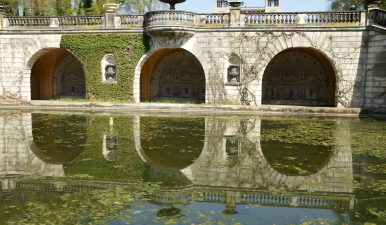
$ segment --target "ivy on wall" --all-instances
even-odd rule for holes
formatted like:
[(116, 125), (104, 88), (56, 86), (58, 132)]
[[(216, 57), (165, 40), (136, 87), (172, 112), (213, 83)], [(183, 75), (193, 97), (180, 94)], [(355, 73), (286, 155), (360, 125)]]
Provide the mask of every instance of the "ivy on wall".
[[(61, 41), (61, 47), (68, 49), (79, 59), (85, 71), (87, 99), (118, 100), (133, 101), (133, 88), (135, 68), (142, 55), (149, 49), (149, 37), (145, 34), (123, 34), (107, 33), (105, 34), (75, 34), (63, 35)], [(118, 77), (118, 83), (102, 83), (102, 72), (101, 63), (103, 56), (108, 53), (113, 53), (117, 59)]]

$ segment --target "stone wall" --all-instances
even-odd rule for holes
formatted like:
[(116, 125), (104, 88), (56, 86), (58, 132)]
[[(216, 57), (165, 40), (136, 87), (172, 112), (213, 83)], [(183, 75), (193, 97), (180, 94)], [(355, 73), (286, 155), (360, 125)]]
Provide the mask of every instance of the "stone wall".
[[(310, 31), (306, 29), (284, 30), (279, 29), (270, 31), (249, 29), (235, 29), (231, 30), (207, 29), (198, 30), (192, 39), (175, 43), (184, 43), (180, 46), (193, 53), (201, 62), (205, 71), (207, 82), (207, 102), (214, 103), (232, 103), (257, 105), (261, 104), (262, 81), (264, 72), (269, 62), (276, 56), (284, 51), (294, 49), (309, 52), (324, 58), (325, 66), (332, 68), (330, 72), (334, 73), (336, 80), (336, 90), (332, 93), (335, 97), (334, 105), (346, 107), (361, 107), (363, 92), (363, 88), (355, 88), (360, 80), (363, 68), (360, 64), (362, 55), (365, 50), (362, 45), (364, 28), (350, 29), (327, 29), (323, 28)], [(226, 78), (229, 58), (235, 55), (239, 56), (242, 60), (242, 69), (241, 80), (238, 86), (227, 84)], [(173, 46), (167, 45), (163, 46), (157, 45), (154, 49), (160, 49)]]
[[(250, 27), (242, 26), (236, 27), (202, 26), (187, 29), (181, 28), (175, 30), (169, 27), (164, 35), (162, 29), (151, 32), (160, 36), (151, 38), (151, 50), (141, 59), (136, 68), (133, 89), (135, 102), (140, 102), (140, 81), (142, 68), (148, 59), (154, 54), (165, 49), (180, 48), (192, 53), (199, 60), (205, 72), (206, 88), (205, 103), (262, 105), (263, 77), (267, 65), (280, 53), (291, 50), (302, 51), (315, 56), (322, 64), (326, 70), (327, 76), (334, 77), (328, 80), (329, 84), (330, 106), (385, 109), (386, 84), (384, 56), (385, 46), (385, 34), (383, 29), (379, 28), (368, 31), (367, 27), (360, 24), (347, 26), (335, 25), (296, 25), (288, 26), (277, 25), (268, 27)], [(31, 97), (31, 70), (34, 62), (48, 50), (59, 48), (63, 31), (56, 33), (42, 30), (36, 31), (4, 31), (0, 38), (1, 75), (0, 80), (0, 94), (5, 97), (30, 101)], [(236, 84), (229, 82), (229, 73), (228, 69), (231, 64), (230, 59), (235, 56), (239, 57), (241, 61), (241, 73)], [(136, 28), (133, 32), (141, 32), (144, 30)], [(105, 30), (102, 32), (122, 32)], [(71, 32), (78, 34), (81, 30)]]
[(61, 34), (37, 34), (33, 35), (31, 34), (25, 35), (18, 33), (14, 33), (16, 34), (1, 35), (0, 42), (1, 71), (0, 82), (0, 93), (2, 96), (14, 99), (31, 100), (30, 79), (32, 66), (37, 59), (49, 49), (60, 48), (60, 42)]
[(364, 108), (368, 108), (382, 110), (386, 110), (386, 45), (386, 32), (382, 29), (377, 29), (375, 28), (368, 31), (368, 49), (366, 61), (364, 64), (365, 69), (364, 73), (365, 77), (365, 81), (364, 85), (365, 89), (365, 103)]

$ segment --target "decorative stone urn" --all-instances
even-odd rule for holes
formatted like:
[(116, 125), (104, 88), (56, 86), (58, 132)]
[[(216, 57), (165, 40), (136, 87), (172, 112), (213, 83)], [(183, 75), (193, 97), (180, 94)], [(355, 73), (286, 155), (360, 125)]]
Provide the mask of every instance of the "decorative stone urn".
[(186, 1), (187, 0), (158, 0), (164, 3), (168, 3), (170, 6), (170, 10), (175, 10), (175, 4), (182, 3)]
[(228, 5), (234, 8), (236, 8), (243, 5), (245, 3), (241, 1), (231, 1), (227, 3), (229, 4)]
[(105, 10), (108, 12), (115, 12), (116, 9), (119, 8), (119, 4), (111, 3), (107, 3), (102, 6), (107, 9)]

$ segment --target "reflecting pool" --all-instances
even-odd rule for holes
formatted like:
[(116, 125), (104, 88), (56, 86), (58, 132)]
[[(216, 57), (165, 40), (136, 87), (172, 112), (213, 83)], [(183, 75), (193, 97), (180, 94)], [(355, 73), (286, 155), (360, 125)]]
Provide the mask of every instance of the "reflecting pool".
[(125, 115), (89, 114), (28, 113), (11, 111), (0, 111), (1, 134), (0, 143), (0, 218), (4, 224), (203, 224), (366, 224), (386, 224), (386, 120), (368, 118), (232, 115), (195, 115), (138, 113)]

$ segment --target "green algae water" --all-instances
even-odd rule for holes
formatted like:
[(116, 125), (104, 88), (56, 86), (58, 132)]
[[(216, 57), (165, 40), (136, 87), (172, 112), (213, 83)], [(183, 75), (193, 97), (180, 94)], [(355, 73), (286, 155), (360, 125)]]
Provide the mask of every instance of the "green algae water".
[(238, 116), (204, 115), (146, 114), (119, 115), (25, 113), (3, 111), (0, 115), (1, 133), (0, 146), (0, 224), (189, 224), (277, 224), (386, 224), (386, 120), (363, 118), (272, 116)]

